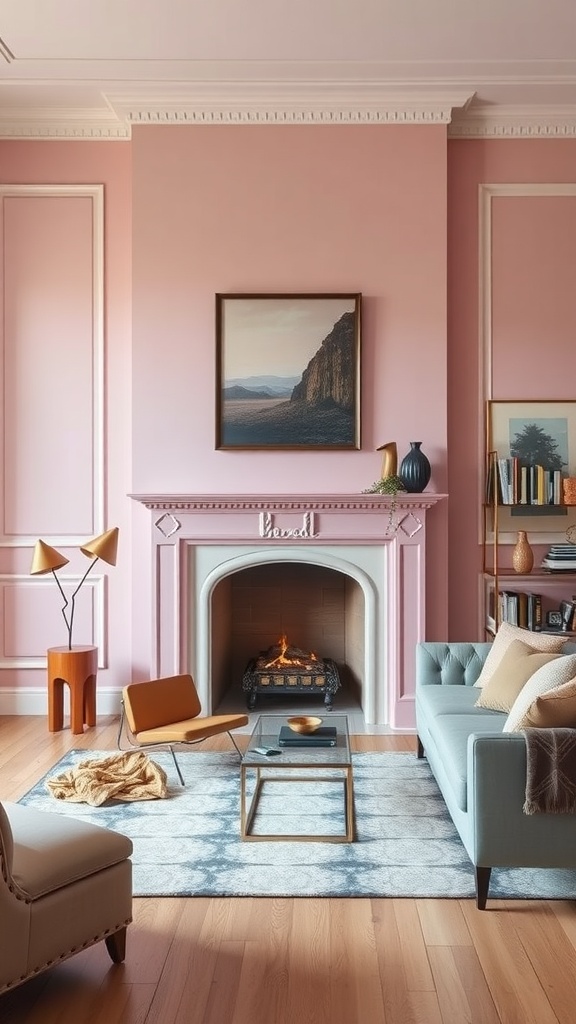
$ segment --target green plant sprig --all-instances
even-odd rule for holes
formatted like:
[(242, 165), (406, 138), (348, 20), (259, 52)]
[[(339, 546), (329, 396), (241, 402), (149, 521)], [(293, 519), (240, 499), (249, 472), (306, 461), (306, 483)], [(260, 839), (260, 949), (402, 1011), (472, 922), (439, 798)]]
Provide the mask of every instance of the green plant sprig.
[(370, 488), (365, 489), (362, 493), (372, 493), (392, 496), (392, 502), (390, 503), (388, 519), (385, 532), (387, 536), (395, 529), (394, 516), (396, 509), (396, 495), (407, 490), (398, 475), (392, 475), (374, 482)]
[(399, 476), (393, 475), (374, 482), (370, 487), (362, 491), (362, 493), (375, 493), (391, 495), (395, 496), (398, 492), (402, 492), (406, 490)]

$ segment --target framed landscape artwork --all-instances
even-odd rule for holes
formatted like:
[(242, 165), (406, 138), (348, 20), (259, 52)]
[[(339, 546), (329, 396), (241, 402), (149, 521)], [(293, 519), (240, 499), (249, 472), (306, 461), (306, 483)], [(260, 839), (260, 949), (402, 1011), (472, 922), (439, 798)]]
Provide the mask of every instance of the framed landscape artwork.
[(517, 457), (526, 464), (541, 464), (547, 469), (559, 469), (563, 476), (572, 475), (576, 467), (576, 401), (548, 401), (544, 400), (526, 401), (488, 401), (487, 451), (497, 451), (500, 458)]
[(216, 449), (326, 449), (360, 449), (360, 388), (361, 294), (216, 294)]
[[(541, 466), (550, 472), (559, 471), (562, 478), (576, 475), (576, 402), (557, 400), (512, 400), (508, 401), (487, 401), (486, 452), (496, 452), (500, 459), (518, 459), (520, 466)], [(565, 507), (537, 505), (511, 508), (501, 507), (504, 530), (528, 529), (532, 534), (566, 529), (567, 523), (554, 527), (548, 520), (568, 515), (571, 523), (575, 513)]]

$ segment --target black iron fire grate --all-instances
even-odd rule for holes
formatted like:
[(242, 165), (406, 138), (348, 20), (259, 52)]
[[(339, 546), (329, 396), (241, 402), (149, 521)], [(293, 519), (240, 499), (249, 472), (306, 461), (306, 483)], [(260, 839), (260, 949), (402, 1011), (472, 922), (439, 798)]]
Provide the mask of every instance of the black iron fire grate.
[(323, 694), (326, 710), (332, 710), (335, 695), (341, 684), (337, 667), (333, 659), (318, 659), (313, 655), (308, 655), (296, 648), (289, 647), (283, 637), (280, 643), (250, 660), (243, 674), (242, 687), (246, 695), (246, 701), (249, 711), (254, 709), (258, 695), (283, 694)]

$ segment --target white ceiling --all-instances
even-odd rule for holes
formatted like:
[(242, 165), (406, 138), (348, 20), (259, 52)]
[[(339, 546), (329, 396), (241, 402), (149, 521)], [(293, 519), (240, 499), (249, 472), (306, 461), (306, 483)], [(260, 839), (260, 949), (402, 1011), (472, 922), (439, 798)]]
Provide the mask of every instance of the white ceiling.
[(576, 0), (208, 0), (2, 0), (0, 7), (0, 135), (6, 137), (57, 136), (128, 138), (133, 123), (294, 122), (451, 122), (451, 134), (576, 135)]

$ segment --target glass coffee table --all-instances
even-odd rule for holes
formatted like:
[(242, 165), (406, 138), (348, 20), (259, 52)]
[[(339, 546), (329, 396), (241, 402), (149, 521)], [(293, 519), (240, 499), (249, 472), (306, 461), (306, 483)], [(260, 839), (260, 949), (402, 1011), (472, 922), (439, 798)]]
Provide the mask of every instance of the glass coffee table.
[[(301, 746), (279, 746), (280, 730), (288, 725), (287, 716), (262, 715), (258, 719), (241, 763), (241, 840), (254, 841), (319, 841), (337, 843), (352, 842), (354, 838), (353, 791), (353, 776), (347, 716), (331, 714), (323, 718), (323, 726), (335, 727), (335, 746), (313, 746), (305, 743)], [(341, 833), (299, 834), (253, 833), (253, 823), (264, 788), (277, 782), (331, 783), (342, 788), (344, 826)], [(258, 750), (281, 750), (279, 754), (268, 756)], [(291, 737), (297, 741), (297, 733), (290, 733)]]

